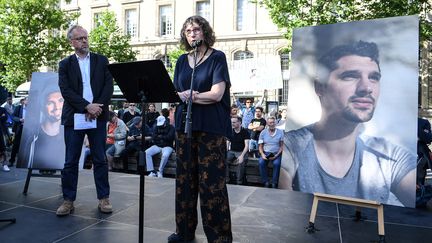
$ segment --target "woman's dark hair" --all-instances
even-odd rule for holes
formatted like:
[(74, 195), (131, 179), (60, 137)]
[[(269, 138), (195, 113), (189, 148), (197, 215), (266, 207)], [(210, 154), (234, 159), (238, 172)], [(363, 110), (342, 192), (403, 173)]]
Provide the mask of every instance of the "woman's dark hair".
[(364, 57), (368, 57), (377, 64), (379, 70), (380, 72), (379, 53), (377, 44), (373, 42), (366, 42), (361, 40), (359, 41), (334, 47), (318, 59), (318, 64), (324, 68), (322, 71), (322, 69), (317, 71), (317, 81), (324, 83), (328, 82), (329, 73), (333, 71), (339, 67), (337, 61), (343, 57), (352, 55)]
[(115, 113), (116, 112), (111, 111), (109, 113), (109, 120), (110, 122), (113, 118), (114, 117), (118, 115)]
[(180, 33), (180, 44), (181, 48), (187, 50), (185, 51), (189, 51), (193, 49), (190, 45), (187, 40), (187, 35), (186, 37), (185, 31), (188, 25), (190, 25), (194, 23), (200, 26), (201, 29), (204, 37), (203, 41), (208, 47), (212, 47), (214, 44), (216, 39), (215, 36), (214, 32), (208, 21), (204, 18), (200, 16), (192, 16), (188, 18), (187, 18), (183, 25), (183, 26)]

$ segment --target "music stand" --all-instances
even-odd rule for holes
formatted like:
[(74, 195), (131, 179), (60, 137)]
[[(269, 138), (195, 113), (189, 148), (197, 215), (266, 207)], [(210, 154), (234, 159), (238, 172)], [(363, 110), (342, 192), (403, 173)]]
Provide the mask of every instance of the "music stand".
[(144, 130), (147, 122), (147, 114), (146, 103), (150, 102), (155, 103), (159, 103), (164, 102), (173, 103), (181, 101), (177, 94), (174, 86), (161, 60), (148, 60), (146, 61), (141, 61), (121, 63), (117, 63), (108, 65), (108, 68), (128, 102), (133, 103), (142, 103), (143, 112), (142, 122), (143, 120), (142, 131), (141, 150), (139, 154), (139, 159), (138, 168), (140, 176), (139, 214), (139, 242), (142, 243), (144, 238), (144, 234), (143, 230), (144, 226), (144, 212), (145, 164), (145, 154), (144, 150), (145, 140), (144, 138), (145, 132)]

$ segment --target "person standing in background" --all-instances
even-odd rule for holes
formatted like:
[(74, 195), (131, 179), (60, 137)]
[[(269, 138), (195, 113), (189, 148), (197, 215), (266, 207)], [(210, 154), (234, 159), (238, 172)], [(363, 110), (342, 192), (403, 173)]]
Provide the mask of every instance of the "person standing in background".
[(9, 161), (10, 166), (14, 165), (16, 159), (16, 155), (18, 154), (22, 136), (23, 126), (25, 118), (28, 100), (28, 99), (29, 98), (25, 97), (21, 100), (21, 104), (16, 107), (12, 116), (13, 121), (14, 121), (12, 129), (15, 135), (14, 136), (13, 144), (11, 154)]

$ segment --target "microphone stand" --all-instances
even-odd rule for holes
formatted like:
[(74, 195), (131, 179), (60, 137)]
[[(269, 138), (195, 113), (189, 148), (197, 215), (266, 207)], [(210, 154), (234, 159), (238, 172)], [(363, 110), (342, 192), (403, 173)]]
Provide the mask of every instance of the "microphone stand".
[(184, 229), (184, 242), (188, 242), (187, 241), (189, 235), (188, 230), (188, 224), (190, 212), (189, 203), (187, 202), (190, 191), (190, 186), (189, 173), (190, 169), (189, 167), (189, 163), (192, 163), (192, 121), (191, 117), (192, 113), (192, 99), (193, 91), (194, 77), (195, 69), (197, 65), (197, 54), (198, 48), (202, 42), (198, 41), (194, 41), (191, 46), (194, 48), (194, 65), (192, 71), (190, 86), (190, 92), (189, 97), (187, 103), (187, 110), (184, 133), (186, 134), (187, 157), (188, 163), (186, 163), (186, 169), (185, 167), (186, 175), (184, 185), (184, 194), (183, 199), (186, 204), (185, 220)]
[(142, 90), (139, 94), (141, 99), (142, 111), (143, 109), (141, 123), (142, 121), (141, 132), (141, 149), (139, 152), (139, 158), (137, 170), (138, 170), (140, 176), (140, 180), (139, 205), (139, 243), (144, 243), (144, 206), (145, 184), (145, 174), (146, 170), (145, 149), (146, 142), (145, 139), (147, 119), (147, 98)]

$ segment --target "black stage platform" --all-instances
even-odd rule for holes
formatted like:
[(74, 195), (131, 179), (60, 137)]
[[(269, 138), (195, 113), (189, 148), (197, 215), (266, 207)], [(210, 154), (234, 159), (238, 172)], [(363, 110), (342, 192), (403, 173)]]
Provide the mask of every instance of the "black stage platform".
[[(62, 202), (59, 178), (32, 178), (27, 196), (22, 194), (27, 170), (12, 168), (11, 173), (0, 172), (0, 218), (16, 217), (16, 224), (0, 223), (0, 242), (8, 243), (69, 242), (138, 243), (138, 210), (139, 176), (119, 173), (110, 173), (111, 201), (114, 207), (114, 213), (110, 215), (98, 213), (97, 203), (92, 171), (85, 170), (80, 173), (78, 195), (75, 204), (76, 209), (72, 215), (60, 218), (55, 215), (55, 210)], [(372, 242), (378, 239), (377, 232), (376, 211), (364, 208), (363, 213), (367, 218), (365, 221), (355, 222), (350, 218), (354, 213), (353, 207), (321, 202), (318, 208), (318, 214), (315, 224), (320, 231), (313, 234), (305, 233), (312, 202), (312, 195), (273, 189), (228, 185), (229, 190), (234, 242), (280, 243), (319, 242)], [(175, 228), (174, 219), (174, 180), (166, 178), (161, 179), (146, 177), (144, 243), (163, 243)], [(386, 206), (384, 211), (385, 221), (386, 241), (390, 243), (432, 242), (432, 211)], [(197, 236), (196, 242), (207, 242), (200, 223), (196, 232)]]

